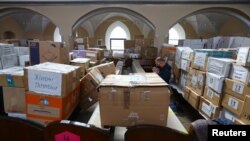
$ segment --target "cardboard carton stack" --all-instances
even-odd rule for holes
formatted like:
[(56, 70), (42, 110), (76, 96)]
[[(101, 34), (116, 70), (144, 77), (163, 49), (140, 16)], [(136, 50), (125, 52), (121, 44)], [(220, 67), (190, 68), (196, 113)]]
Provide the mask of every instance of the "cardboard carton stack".
[(116, 72), (116, 70), (114, 62), (107, 62), (109, 63), (105, 63), (89, 68), (88, 71), (89, 72), (93, 69), (95, 68), (99, 70), (99, 72), (103, 75), (101, 76), (105, 77), (110, 74), (115, 74)]
[(225, 86), (223, 90), (224, 94), (225, 94), (223, 98), (222, 104), (225, 109), (226, 110), (231, 112), (234, 118), (230, 119), (235, 122), (237, 120), (243, 121), (243, 123), (245, 123), (249, 124), (250, 122), (249, 118), (250, 113), (249, 108), (250, 96), (249, 89), (250, 91), (249, 81), (250, 83), (249, 60), (249, 52), (250, 48), (248, 47), (240, 47), (238, 53), (237, 57), (236, 64), (234, 64), (231, 71), (230, 78), (225, 80)]
[(14, 49), (14, 45), (10, 44), (8, 44), (0, 43), (0, 69), (6, 69), (11, 67), (18, 66), (18, 58), (17, 54), (16, 54)]
[(30, 64), (33, 65), (34, 65), (46, 62), (51, 62), (65, 64), (69, 64), (69, 53), (68, 48), (64, 46), (64, 44), (60, 42), (44, 41), (30, 41), (29, 45), (30, 49)]
[(13, 67), (11, 68), (0, 70), (0, 86), (2, 87), (3, 91), (3, 98), (4, 108), (5, 112), (9, 114), (12, 113), (26, 114), (25, 103), (25, 95), (24, 78), (24, 74), (23, 67)]
[(152, 73), (148, 73), (144, 74), (122, 75), (110, 75), (105, 78), (101, 83), (99, 89), (99, 98), (101, 123), (101, 125), (120, 126), (132, 126), (138, 124), (154, 124), (159, 125), (166, 126), (167, 122), (168, 112), (168, 107), (170, 95), (169, 90), (166, 83), (156, 74)]
[(90, 59), (86, 58), (76, 58), (70, 61), (70, 63), (71, 65), (78, 66), (81, 68), (81, 76), (84, 76), (86, 72), (86, 71), (89, 67), (90, 61)]
[(25, 79), (24, 80), (25, 84), (25, 88), (28, 90), (25, 95), (26, 99), (26, 110), (27, 118), (35, 121), (45, 125), (51, 121), (56, 120), (60, 120), (68, 118), (78, 103), (79, 101), (79, 95), (80, 87), (79, 87), (81, 75), (81, 71), (80, 67), (55, 63), (46, 62), (44, 63), (24, 68)]

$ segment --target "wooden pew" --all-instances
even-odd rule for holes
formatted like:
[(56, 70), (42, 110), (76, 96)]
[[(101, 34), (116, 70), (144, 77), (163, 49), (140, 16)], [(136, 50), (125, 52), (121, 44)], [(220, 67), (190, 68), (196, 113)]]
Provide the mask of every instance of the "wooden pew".
[(45, 141), (109, 141), (110, 137), (110, 135), (108, 131), (83, 123), (79, 122), (75, 122), (67, 120), (63, 120), (61, 121), (56, 121), (49, 123), (45, 129), (44, 133), (45, 131), (44, 137)]
[(18, 118), (14, 117), (2, 116), (0, 116), (0, 141), (44, 141), (43, 134), (44, 136), (44, 127), (38, 124), (31, 121)]

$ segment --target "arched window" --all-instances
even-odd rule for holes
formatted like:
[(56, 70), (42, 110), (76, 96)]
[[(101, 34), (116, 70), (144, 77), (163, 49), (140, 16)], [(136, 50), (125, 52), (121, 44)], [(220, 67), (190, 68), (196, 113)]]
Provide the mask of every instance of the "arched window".
[(57, 27), (56, 26), (54, 33), (54, 41), (57, 42), (62, 42), (62, 39), (59, 28)]
[(169, 44), (178, 45), (178, 41), (181, 39), (185, 39), (186, 37), (185, 32), (183, 28), (180, 24), (177, 24), (173, 26), (169, 31), (169, 42), (168, 42)]
[(130, 40), (130, 34), (129, 30), (126, 25), (119, 21), (118, 21), (116, 22), (115, 22), (108, 27), (106, 34), (106, 38), (105, 40), (107, 49), (118, 50), (124, 50), (124, 40)]

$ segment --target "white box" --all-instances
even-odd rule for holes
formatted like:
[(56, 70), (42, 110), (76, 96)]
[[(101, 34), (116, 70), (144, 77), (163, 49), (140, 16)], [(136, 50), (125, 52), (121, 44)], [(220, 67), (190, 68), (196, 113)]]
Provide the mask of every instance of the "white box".
[(244, 66), (250, 66), (250, 47), (240, 47), (238, 52), (237, 57), (236, 64)]
[(228, 77), (229, 76), (232, 64), (233, 63), (235, 63), (235, 60), (226, 58), (218, 58), (210, 57), (208, 58), (207, 69), (206, 67), (207, 72), (213, 73), (220, 76), (224, 77)]
[(220, 39), (218, 43), (218, 47), (216, 48), (230, 48), (233, 42), (234, 38), (235, 37), (224, 37), (220, 38)]
[(182, 52), (184, 50), (193, 50), (189, 47), (178, 47), (176, 48), (176, 52), (175, 61), (176, 67), (180, 69), (181, 67)]
[(215, 75), (217, 74), (210, 73), (206, 73), (207, 78), (206, 79), (206, 85), (218, 93), (220, 93), (221, 95), (222, 92), (224, 81), (225, 78), (221, 76)]
[(206, 46), (207, 49), (216, 49), (218, 47), (218, 43), (221, 37), (218, 36), (218, 37), (209, 38), (207, 41)]
[(232, 67), (231, 71), (230, 78), (234, 80), (240, 81), (248, 85), (250, 84), (250, 78), (249, 69), (245, 67), (236, 65), (234, 64)]
[(3, 69), (10, 68), (11, 67), (18, 66), (18, 58), (17, 54), (12, 54), (8, 55), (2, 55), (1, 58), (2, 65)]
[(19, 65), (25, 67), (28, 63), (29, 65), (30, 59), (30, 55), (22, 55), (18, 56), (19, 58)]
[(28, 55), (31, 53), (29, 52), (30, 48), (28, 47), (14, 47), (14, 49), (15, 53), (19, 56), (24, 55)]
[(10, 44), (6, 44), (0, 43), (0, 58), (3, 54), (4, 55), (14, 54), (14, 45)]
[(184, 59), (188, 60), (192, 60), (193, 56), (193, 50), (191, 48), (187, 48), (181, 52), (181, 58)]
[(187, 72), (189, 71), (190, 65), (190, 61), (188, 60), (182, 59), (181, 62), (181, 69)]

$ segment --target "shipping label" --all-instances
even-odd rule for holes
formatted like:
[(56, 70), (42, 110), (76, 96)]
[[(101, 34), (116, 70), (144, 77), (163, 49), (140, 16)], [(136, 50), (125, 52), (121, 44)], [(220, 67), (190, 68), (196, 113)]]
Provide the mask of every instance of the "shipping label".
[(228, 105), (234, 109), (237, 110), (239, 102), (236, 100), (230, 97), (228, 101)]
[(244, 85), (242, 84), (237, 83), (233, 83), (232, 91), (233, 91), (239, 94), (243, 94), (244, 89)]
[(207, 91), (207, 95), (211, 100), (213, 97), (213, 91), (209, 89)]
[(210, 106), (203, 102), (202, 105), (201, 109), (206, 115), (210, 117), (212, 113), (211, 114)]
[(194, 64), (200, 67), (203, 67), (204, 69), (206, 62), (205, 64), (207, 56), (207, 55), (208, 54), (204, 53), (197, 52), (195, 53)]

